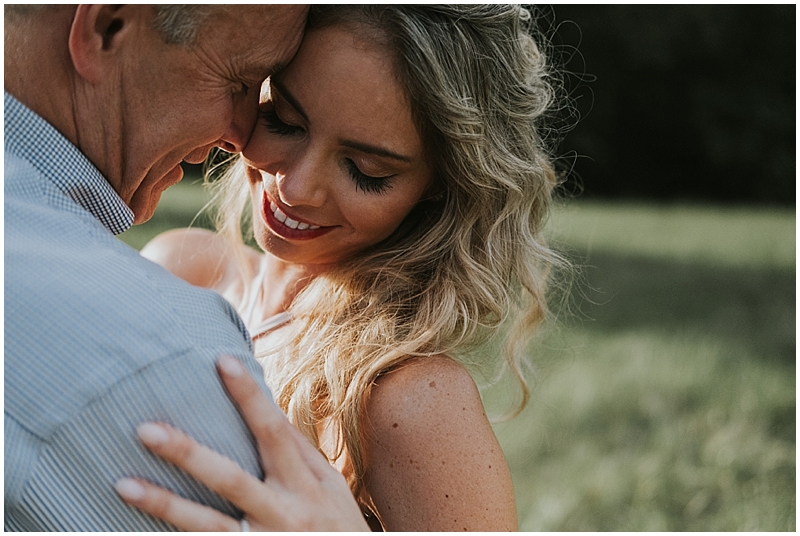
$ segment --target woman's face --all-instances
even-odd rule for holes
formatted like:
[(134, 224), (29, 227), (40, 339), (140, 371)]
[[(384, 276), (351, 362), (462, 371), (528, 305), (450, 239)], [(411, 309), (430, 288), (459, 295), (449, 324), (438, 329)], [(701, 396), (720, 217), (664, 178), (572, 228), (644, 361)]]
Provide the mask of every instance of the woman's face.
[(295, 59), (271, 81), (271, 100), (261, 103), (260, 119), (243, 154), (253, 197), (255, 238), (264, 250), (287, 262), (320, 265), (339, 262), (388, 237), (397, 227), (423, 195), (431, 182), (432, 172), (424, 157), (423, 146), (403, 91), (395, 80), (389, 55), (366, 40), (357, 40), (353, 33), (341, 27), (331, 27), (308, 32)]

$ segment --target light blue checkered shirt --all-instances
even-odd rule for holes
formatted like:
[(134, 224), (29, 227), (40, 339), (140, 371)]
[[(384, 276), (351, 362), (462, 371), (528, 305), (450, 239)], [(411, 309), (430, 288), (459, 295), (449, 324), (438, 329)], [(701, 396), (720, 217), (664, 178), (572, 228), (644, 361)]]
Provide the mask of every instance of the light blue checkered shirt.
[(146, 420), (170, 422), (233, 459), (254, 474), (261, 474), (251, 436), (224, 392), (214, 369), (215, 358), (224, 353), (240, 357), (255, 377), (262, 377), (246, 329), (232, 308), (218, 294), (190, 286), (145, 259), (114, 236), (130, 226), (134, 216), (94, 166), (50, 124), (5, 93), (5, 257), (4, 440), (5, 530), (44, 531), (168, 530), (172, 527), (123, 504), (111, 485), (122, 476), (141, 476), (235, 516), (235, 508), (189, 477), (150, 454), (136, 441), (135, 427)]

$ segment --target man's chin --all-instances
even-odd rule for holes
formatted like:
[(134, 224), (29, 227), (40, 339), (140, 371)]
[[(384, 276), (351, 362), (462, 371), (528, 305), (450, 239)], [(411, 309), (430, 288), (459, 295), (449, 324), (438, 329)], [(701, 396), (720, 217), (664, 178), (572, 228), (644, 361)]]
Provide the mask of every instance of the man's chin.
[(150, 220), (154, 214), (163, 193), (170, 187), (178, 183), (183, 178), (184, 172), (180, 164), (178, 164), (153, 185), (149, 192), (142, 192), (138, 204), (136, 197), (131, 208), (134, 213), (134, 225), (142, 224)]
[(152, 191), (148, 197), (148, 201), (143, 205), (132, 209), (134, 213), (134, 218), (133, 225), (139, 225), (145, 223), (151, 219), (155, 212), (163, 191)]

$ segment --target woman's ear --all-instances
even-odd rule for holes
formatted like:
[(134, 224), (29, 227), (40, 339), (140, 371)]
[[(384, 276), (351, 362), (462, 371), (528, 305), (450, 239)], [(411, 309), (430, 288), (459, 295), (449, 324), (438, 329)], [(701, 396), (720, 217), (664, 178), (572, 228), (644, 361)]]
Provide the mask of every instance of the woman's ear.
[(143, 5), (79, 5), (76, 10), (70, 30), (68, 46), (72, 63), (79, 74), (91, 83), (98, 83), (114, 60), (118, 50), (130, 40), (135, 39), (135, 27), (145, 19), (143, 10), (152, 7)]

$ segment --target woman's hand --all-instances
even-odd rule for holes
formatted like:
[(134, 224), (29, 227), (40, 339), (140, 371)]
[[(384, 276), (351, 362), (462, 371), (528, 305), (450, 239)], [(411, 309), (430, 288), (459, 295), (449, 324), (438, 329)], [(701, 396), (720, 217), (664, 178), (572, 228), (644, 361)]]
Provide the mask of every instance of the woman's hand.
[[(368, 526), (342, 475), (290, 424), (281, 410), (265, 396), (244, 368), (235, 358), (224, 356), (218, 362), (218, 371), (227, 389), (255, 438), (266, 477), (263, 481), (244, 471), (233, 461), (196, 442), (185, 434), (165, 424), (145, 423), (138, 428), (139, 437), (148, 449), (181, 468), (242, 510), (251, 530), (276, 531), (369, 531)], [(122, 479), (115, 486), (119, 495), (128, 503), (185, 531), (240, 531), (244, 528), (241, 522), (214, 509), (182, 498), (169, 491), (142, 480)]]

